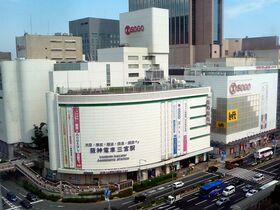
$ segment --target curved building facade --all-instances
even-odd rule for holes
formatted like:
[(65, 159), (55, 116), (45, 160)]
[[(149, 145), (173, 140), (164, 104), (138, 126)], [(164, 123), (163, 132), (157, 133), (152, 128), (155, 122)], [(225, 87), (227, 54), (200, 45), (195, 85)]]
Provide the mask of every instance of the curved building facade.
[(207, 112), (209, 104), (210, 88), (196, 88), (194, 89), (183, 89), (155, 92), (144, 92), (128, 94), (84, 95), (60, 95), (52, 93), (47, 93), (50, 157), (50, 169), (57, 172), (57, 178), (73, 182), (77, 184), (111, 183), (132, 179), (146, 178), (162, 174), (169, 173), (169, 165), (173, 164), (178, 169), (192, 162), (206, 161), (206, 153), (212, 150), (210, 146), (210, 127), (207, 122), (211, 116)]

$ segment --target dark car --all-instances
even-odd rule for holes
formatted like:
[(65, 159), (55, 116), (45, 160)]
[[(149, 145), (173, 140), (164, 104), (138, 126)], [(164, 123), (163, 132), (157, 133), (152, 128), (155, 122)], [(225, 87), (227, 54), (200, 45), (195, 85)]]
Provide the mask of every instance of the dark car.
[(30, 193), (27, 193), (26, 198), (28, 200), (31, 202), (33, 202), (37, 200), (37, 198), (34, 194)]
[(16, 195), (12, 192), (8, 192), (6, 195), (6, 197), (9, 201), (14, 202), (18, 201), (17, 200), (17, 199)]
[(137, 194), (134, 198), (134, 201), (138, 203), (138, 202), (142, 202), (146, 200), (146, 196), (142, 194), (138, 195)]
[(245, 186), (241, 188), (243, 192), (247, 192), (252, 189), (253, 189), (253, 186), (249, 184), (245, 185)]
[(21, 206), (27, 209), (32, 208), (32, 204), (27, 200), (22, 200), (20, 203)]
[(218, 168), (219, 167), (214, 166), (210, 166), (207, 171), (207, 172), (212, 173), (213, 173), (217, 172)]
[(243, 183), (244, 182), (239, 179), (235, 179), (231, 181), (231, 184), (235, 186), (235, 187)]

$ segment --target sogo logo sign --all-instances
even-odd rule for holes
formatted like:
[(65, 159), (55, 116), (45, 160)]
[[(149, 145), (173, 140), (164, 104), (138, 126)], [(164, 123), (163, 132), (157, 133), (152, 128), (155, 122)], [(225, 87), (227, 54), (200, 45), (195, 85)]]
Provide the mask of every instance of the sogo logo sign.
[(233, 95), (239, 92), (243, 92), (248, 91), (251, 89), (251, 84), (249, 83), (241, 84), (237, 84), (234, 82), (230, 84), (229, 91), (232, 96)]
[(125, 28), (125, 33), (128, 35), (135, 32), (139, 32), (144, 31), (144, 26), (143, 25), (133, 26), (126, 25)]

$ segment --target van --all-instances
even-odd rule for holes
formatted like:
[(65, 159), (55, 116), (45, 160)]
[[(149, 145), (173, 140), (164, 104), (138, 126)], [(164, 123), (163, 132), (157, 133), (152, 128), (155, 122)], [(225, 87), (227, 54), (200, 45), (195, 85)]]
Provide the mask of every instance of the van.
[(222, 195), (224, 196), (228, 196), (234, 193), (235, 193), (235, 186), (231, 185), (229, 186), (228, 186), (223, 190)]

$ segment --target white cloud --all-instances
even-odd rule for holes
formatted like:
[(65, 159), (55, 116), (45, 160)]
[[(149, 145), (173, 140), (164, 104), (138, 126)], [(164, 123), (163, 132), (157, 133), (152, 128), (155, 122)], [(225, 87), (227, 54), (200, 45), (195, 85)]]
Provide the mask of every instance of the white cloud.
[(239, 1), (241, 2), (237, 5), (225, 9), (225, 16), (230, 18), (234, 18), (239, 16), (245, 13), (248, 13), (259, 10), (267, 6), (276, 2), (280, 2), (280, 0), (249, 0), (245, 1)]

